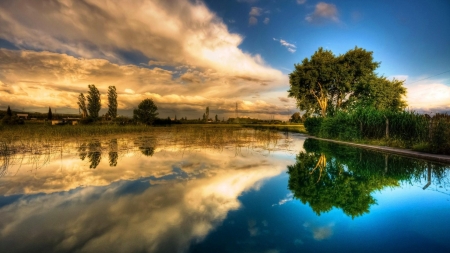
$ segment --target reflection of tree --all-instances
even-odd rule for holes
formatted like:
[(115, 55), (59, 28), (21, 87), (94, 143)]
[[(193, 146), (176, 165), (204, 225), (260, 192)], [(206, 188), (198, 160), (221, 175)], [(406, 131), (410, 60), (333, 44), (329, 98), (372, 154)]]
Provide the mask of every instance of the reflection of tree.
[(87, 145), (86, 143), (82, 143), (78, 148), (79, 157), (83, 162), (87, 154)]
[(156, 144), (156, 140), (155, 138), (147, 137), (141, 137), (137, 139), (136, 139), (134, 144), (139, 147), (139, 149), (143, 155), (148, 156), (152, 156), (154, 153), (155, 148)]
[(109, 144), (109, 154), (108, 152), (109, 158), (109, 163), (110, 167), (114, 167), (117, 165), (118, 155), (118, 146), (117, 139), (111, 139), (110, 143)]
[[(300, 152), (297, 156), (295, 165), (288, 166), (289, 180), (289, 189), (294, 193), (294, 197), (309, 205), (319, 215), (324, 212), (328, 212), (334, 207), (342, 209), (345, 213), (353, 218), (368, 213), (370, 206), (376, 203), (375, 199), (371, 196), (372, 192), (388, 187), (398, 186), (400, 181), (413, 181), (421, 179), (429, 167), (427, 162), (396, 156), (391, 156), (384, 154), (326, 142), (322, 142), (308, 138), (304, 145), (306, 152)], [(439, 176), (446, 167), (435, 165), (430, 165), (436, 170), (434, 174)]]
[(101, 160), (101, 144), (99, 140), (92, 140), (88, 145), (89, 151), (87, 155), (90, 163), (90, 168), (96, 169), (95, 168), (97, 167)]

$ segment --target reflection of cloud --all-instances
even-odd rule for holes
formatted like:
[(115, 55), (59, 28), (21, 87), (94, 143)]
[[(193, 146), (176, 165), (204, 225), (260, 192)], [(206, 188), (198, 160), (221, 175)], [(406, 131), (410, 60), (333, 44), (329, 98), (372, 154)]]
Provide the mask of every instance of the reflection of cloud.
[[(86, 187), (67, 192), (29, 197), (25, 200), (16, 202), (0, 208), (0, 225), (1, 241), (8, 241), (7, 246), (12, 248), (4, 248), (7, 252), (28, 251), (45, 248), (47, 252), (62, 251), (96, 252), (100, 251), (111, 252), (134, 252), (138, 251), (161, 252), (182, 252), (190, 245), (192, 240), (201, 240), (224, 219), (229, 211), (239, 208), (238, 196), (252, 188), (255, 183), (265, 178), (277, 175), (281, 172), (269, 166), (242, 170), (231, 170), (215, 171), (215, 174), (204, 178), (185, 181), (172, 181), (165, 184), (152, 186), (145, 182), (120, 182), (104, 187)], [(139, 192), (125, 192), (126, 189), (133, 190), (137, 187), (127, 187), (128, 183), (139, 184)], [(19, 236), (26, 231), (27, 237)], [(156, 169), (157, 164), (152, 163)]]
[(288, 193), (290, 194), (287, 194), (285, 198), (281, 199), (278, 203), (279, 204), (274, 204), (271, 206), (282, 205), (288, 202), (293, 200), (293, 193)]
[(326, 239), (332, 236), (333, 234), (334, 223), (329, 224), (325, 226), (316, 226), (311, 224), (307, 222), (306, 222), (302, 225), (306, 228), (310, 230), (313, 234), (313, 238), (318, 241)]
[(314, 12), (306, 16), (305, 20), (308, 22), (313, 23), (322, 23), (326, 21), (326, 20), (330, 20), (334, 22), (339, 22), (338, 13), (336, 6), (333, 4), (328, 4), (323, 2), (319, 2), (316, 6)]

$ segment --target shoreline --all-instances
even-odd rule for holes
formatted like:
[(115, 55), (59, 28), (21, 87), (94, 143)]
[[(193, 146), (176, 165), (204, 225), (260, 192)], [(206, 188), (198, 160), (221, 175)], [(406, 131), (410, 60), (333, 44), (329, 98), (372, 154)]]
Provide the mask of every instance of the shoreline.
[(361, 144), (336, 140), (321, 138), (309, 135), (305, 135), (306, 137), (318, 140), (331, 142), (339, 144), (348, 145), (368, 149), (372, 150), (385, 152), (408, 157), (412, 157), (441, 163), (450, 164), (450, 156), (446, 155), (427, 153), (415, 151), (408, 149), (395, 148), (386, 146), (378, 146), (365, 144)]

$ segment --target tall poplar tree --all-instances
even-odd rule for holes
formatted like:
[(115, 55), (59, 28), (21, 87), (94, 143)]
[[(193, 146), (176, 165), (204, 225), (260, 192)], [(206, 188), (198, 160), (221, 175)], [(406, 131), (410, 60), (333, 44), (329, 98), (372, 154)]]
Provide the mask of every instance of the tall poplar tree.
[(108, 89), (108, 115), (112, 118), (110, 119), (115, 119), (117, 116), (117, 109), (118, 105), (117, 100), (117, 96), (116, 87), (114, 86), (109, 86)]
[(98, 89), (92, 84), (93, 85), (88, 85), (89, 91), (88, 90), (87, 101), (88, 101), (87, 108), (89, 115), (92, 119), (97, 119), (99, 116), (99, 112), (101, 108), (101, 102), (100, 93)]
[(86, 103), (86, 99), (83, 93), (80, 93), (79, 97), (78, 95), (78, 103), (77, 103), (81, 112), (82, 116), (82, 118), (86, 118), (88, 115)]

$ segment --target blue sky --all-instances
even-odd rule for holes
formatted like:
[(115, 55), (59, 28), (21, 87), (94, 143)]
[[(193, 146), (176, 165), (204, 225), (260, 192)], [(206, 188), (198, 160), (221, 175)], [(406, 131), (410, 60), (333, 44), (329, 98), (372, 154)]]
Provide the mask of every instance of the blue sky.
[(201, 1), (175, 0), (171, 1), (155, 0), (127, 2), (123, 1), (77, 1), (45, 0), (33, 2), (22, 0), (4, 0), (0, 5), (0, 108), (10, 105), (14, 108), (43, 111), (50, 106), (69, 112), (77, 112), (76, 99), (79, 93), (87, 91), (87, 85), (94, 83), (104, 95), (109, 85), (116, 85), (119, 95), (119, 112), (126, 115), (144, 98), (152, 98), (159, 106), (161, 116), (199, 118), (207, 105), (220, 118), (234, 117), (235, 103), (239, 104), (241, 116), (287, 119), (296, 109), (294, 100), (287, 98), (288, 76), (295, 64), (310, 56), (321, 46), (339, 55), (357, 46), (373, 52), (375, 60), (381, 62), (378, 74), (393, 78), (404, 79), (409, 92), (406, 98), (410, 109), (429, 112), (450, 111), (450, 103), (450, 2), (445, 0), (421, 1), (351, 1), (255, 0)]

